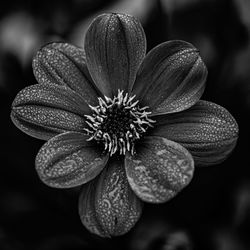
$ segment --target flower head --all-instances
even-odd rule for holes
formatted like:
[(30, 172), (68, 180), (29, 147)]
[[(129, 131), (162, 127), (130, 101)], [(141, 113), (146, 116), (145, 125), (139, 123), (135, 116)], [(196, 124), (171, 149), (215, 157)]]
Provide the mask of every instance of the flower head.
[(236, 144), (238, 133), (237, 123), (227, 110), (213, 103), (199, 100), (204, 90), (207, 70), (196, 48), (189, 43), (182, 41), (171, 41), (160, 44), (146, 55), (146, 41), (143, 29), (139, 22), (132, 16), (112, 13), (98, 16), (91, 24), (86, 34), (84, 50), (65, 43), (51, 43), (42, 48), (34, 57), (33, 68), (38, 84), (26, 88), (19, 92), (13, 103), (11, 117), (16, 126), (26, 133), (40, 139), (48, 140), (41, 148), (36, 158), (36, 169), (41, 180), (50, 187), (67, 188), (83, 185), (79, 201), (79, 211), (82, 222), (90, 231), (104, 237), (123, 234), (130, 230), (139, 218), (142, 210), (142, 201), (156, 203), (165, 202), (172, 198), (191, 181), (194, 169), (194, 163), (201, 166), (219, 163), (227, 157)]

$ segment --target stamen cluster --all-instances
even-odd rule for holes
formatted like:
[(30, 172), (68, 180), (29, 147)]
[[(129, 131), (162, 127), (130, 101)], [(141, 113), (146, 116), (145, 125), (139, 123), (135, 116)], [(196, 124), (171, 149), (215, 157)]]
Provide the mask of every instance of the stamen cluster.
[(143, 133), (145, 133), (148, 127), (153, 127), (152, 123), (156, 122), (147, 116), (152, 113), (145, 110), (149, 107), (140, 108), (138, 105), (139, 100), (134, 101), (136, 95), (129, 97), (128, 93), (124, 94), (122, 89), (122, 91), (118, 90), (118, 95), (112, 99), (106, 96), (105, 95), (103, 100), (100, 96), (98, 99), (99, 105), (94, 107), (94, 106), (89, 105), (94, 114), (90, 115), (84, 115), (87, 119), (86, 123), (89, 127), (84, 129), (90, 137), (89, 137), (88, 141), (95, 139), (97, 141), (102, 141), (104, 144), (104, 150), (106, 150), (112, 155), (118, 152), (121, 154), (125, 155), (126, 151), (130, 152), (131, 154), (135, 153), (134, 145), (134, 141), (139, 139)]

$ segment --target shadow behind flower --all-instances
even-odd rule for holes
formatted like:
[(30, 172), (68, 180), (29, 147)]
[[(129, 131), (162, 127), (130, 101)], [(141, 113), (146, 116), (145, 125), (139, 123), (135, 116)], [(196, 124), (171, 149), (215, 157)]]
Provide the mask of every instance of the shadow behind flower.
[(179, 250), (177, 249), (185, 250), (189, 250), (193, 249), (193, 246), (191, 238), (185, 230), (181, 229), (177, 229), (173, 227), (170, 221), (164, 221), (156, 215), (154, 218), (146, 219), (137, 227), (134, 233), (130, 242), (130, 249), (133, 250)]

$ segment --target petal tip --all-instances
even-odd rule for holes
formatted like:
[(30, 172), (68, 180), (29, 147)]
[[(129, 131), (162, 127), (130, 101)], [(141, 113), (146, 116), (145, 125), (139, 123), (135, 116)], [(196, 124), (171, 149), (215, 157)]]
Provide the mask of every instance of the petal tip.
[(87, 183), (98, 175), (102, 170), (106, 164), (108, 159), (108, 155), (100, 156), (100, 151), (96, 149), (96, 145), (86, 141), (86, 137), (84, 134), (76, 132), (65, 132), (67, 133), (60, 134), (54, 137), (44, 144), (37, 154), (35, 162), (36, 170), (40, 178), (46, 185), (57, 188), (72, 188)]
[(126, 171), (128, 180), (131, 187), (138, 197), (144, 201), (152, 203), (162, 203), (167, 201), (174, 197), (177, 193), (190, 183), (193, 175), (194, 167), (194, 162), (191, 154), (183, 147), (181, 145), (161, 137), (157, 137), (147, 137), (144, 141), (140, 150), (137, 155), (131, 156), (126, 156), (125, 161)]
[(200, 98), (204, 91), (207, 74), (207, 69), (201, 58), (197, 49), (190, 43), (179, 40), (173, 40), (161, 44), (151, 50), (146, 56), (139, 69), (135, 83), (133, 88), (133, 92), (141, 97), (141, 100), (145, 105), (151, 107), (152, 115), (158, 115), (162, 114), (179, 112), (188, 108), (195, 104)]
[(137, 197), (131, 189), (127, 181), (125, 170), (123, 164), (120, 162), (114, 162), (112, 161), (103, 171), (100, 176), (85, 186), (83, 188), (79, 201), (79, 212), (83, 224), (89, 231), (102, 237), (108, 237), (119, 236), (125, 234), (133, 227), (140, 217), (142, 210), (142, 202)]
[(135, 18), (126, 14), (112, 13), (108, 13), (97, 16), (90, 25), (86, 33), (84, 46), (86, 54), (87, 64), (90, 73), (96, 85), (104, 95), (110, 97), (115, 96), (119, 88), (128, 91), (131, 89), (135, 79), (137, 70), (145, 55), (146, 50), (145, 33), (139, 21)]

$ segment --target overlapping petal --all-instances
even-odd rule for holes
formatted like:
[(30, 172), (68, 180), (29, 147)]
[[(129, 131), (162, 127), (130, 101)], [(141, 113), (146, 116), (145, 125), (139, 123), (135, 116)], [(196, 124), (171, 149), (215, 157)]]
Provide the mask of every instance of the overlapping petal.
[(85, 49), (88, 68), (91, 75), (97, 86), (105, 95), (110, 97), (117, 94), (117, 89), (126, 90), (131, 89), (135, 79), (136, 73), (145, 55), (146, 49), (146, 41), (144, 32), (142, 27), (138, 20), (131, 16), (124, 14), (117, 14), (111, 13), (109, 14), (104, 14), (97, 17), (90, 26), (86, 34), (85, 41)]
[(108, 164), (99, 176), (90, 183), (83, 186), (83, 189), (79, 201), (79, 211), (82, 222), (88, 230), (103, 237), (107, 237), (121, 235), (129, 231), (134, 225), (140, 217), (142, 209), (142, 202), (137, 197), (131, 189), (128, 183), (126, 176), (124, 165), (122, 162), (114, 161), (108, 163)]
[(27, 87), (19, 92), (13, 102), (12, 107), (11, 117), (15, 125), (24, 132), (37, 138), (46, 140), (60, 133), (68, 131), (82, 131), (85, 126), (84, 115), (90, 112), (89, 107), (79, 94), (65, 86), (50, 84), (37, 84)]
[(196, 165), (202, 165), (200, 166), (217, 164), (224, 160), (228, 156), (235, 146), (238, 136), (238, 126), (235, 120), (229, 112), (225, 108), (213, 103), (205, 101), (200, 101), (189, 109), (179, 113), (168, 115), (164, 115), (155, 117), (157, 126), (152, 131), (152, 135), (161, 136), (179, 143), (189, 150), (194, 158)]
[(99, 174), (106, 164), (108, 160), (108, 155), (103, 155), (100, 150), (97, 149), (96, 144), (87, 141), (87, 138), (85, 134), (74, 132), (68, 132), (54, 137), (44, 144), (38, 153), (36, 159), (36, 169), (41, 180), (46, 184), (52, 187), (61, 188), (68, 188), (77, 186), (86, 183), (94, 178)]
[(142, 63), (137, 75), (136, 81), (133, 88), (133, 93), (137, 95), (143, 105), (149, 106), (154, 115), (177, 112), (187, 109), (197, 102), (200, 98), (204, 90), (207, 71), (205, 66), (196, 48), (189, 43), (182, 41), (171, 41), (160, 44), (149, 52)]
[(138, 197), (147, 202), (159, 203), (167, 201), (173, 197), (191, 181), (194, 169), (194, 163), (192, 157), (188, 151), (179, 144), (161, 137), (151, 136), (153, 137), (146, 137), (134, 155), (127, 154), (125, 158), (125, 166), (128, 180), (131, 187)]
[(85, 54), (83, 49), (74, 46), (66, 43), (50, 43), (39, 50), (35, 56), (33, 60), (33, 71), (36, 78), (38, 82), (42, 84), (46, 83), (59, 85), (66, 86), (71, 89), (80, 94), (86, 102), (92, 105), (97, 104), (97, 98), (100, 94), (98, 90), (95, 87), (88, 71), (86, 64)]

